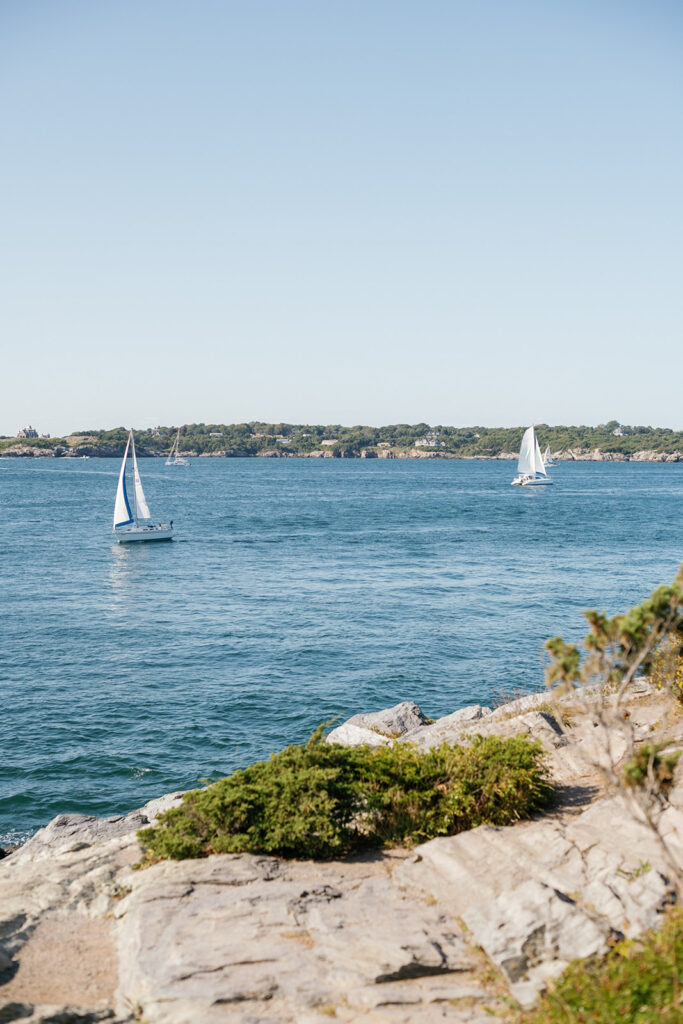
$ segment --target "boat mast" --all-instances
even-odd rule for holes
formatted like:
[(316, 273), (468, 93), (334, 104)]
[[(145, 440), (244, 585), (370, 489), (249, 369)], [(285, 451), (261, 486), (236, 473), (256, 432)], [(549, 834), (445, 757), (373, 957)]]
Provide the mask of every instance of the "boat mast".
[[(136, 526), (137, 524), (137, 497), (135, 483), (135, 479), (133, 482), (133, 516)], [(133, 429), (131, 427), (130, 432), (132, 450), (133, 466), (135, 463), (135, 446)]]

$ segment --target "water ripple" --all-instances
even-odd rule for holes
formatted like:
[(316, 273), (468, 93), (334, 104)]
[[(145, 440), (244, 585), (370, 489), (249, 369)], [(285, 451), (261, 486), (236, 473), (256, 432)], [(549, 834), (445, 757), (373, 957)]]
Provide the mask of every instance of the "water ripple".
[(556, 486), (533, 496), (509, 486), (512, 465), (502, 462), (283, 460), (200, 460), (182, 475), (146, 459), (141, 468), (152, 510), (175, 520), (178, 537), (174, 544), (125, 548), (113, 545), (109, 530), (117, 466), (100, 460), (73, 466), (50, 460), (17, 460), (3, 465), (0, 495), (0, 564), (3, 580), (0, 743), (0, 843), (18, 842), (58, 812), (110, 813), (133, 808), (164, 791), (195, 786), (309, 735), (319, 722), (413, 698), (433, 717), (471, 702), (489, 702), (499, 690), (528, 689), (541, 682), (542, 641), (550, 635), (582, 636), (582, 609), (593, 605), (617, 612), (673, 576), (683, 551), (683, 464), (564, 464), (555, 471)]

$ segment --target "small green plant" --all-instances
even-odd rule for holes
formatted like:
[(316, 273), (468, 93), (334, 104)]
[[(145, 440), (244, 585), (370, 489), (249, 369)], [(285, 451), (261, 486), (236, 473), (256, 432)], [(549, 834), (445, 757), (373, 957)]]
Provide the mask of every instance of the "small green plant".
[(149, 859), (202, 857), (215, 853), (261, 852), (285, 857), (327, 859), (347, 855), (364, 847), (416, 843), (436, 836), (454, 834), (482, 824), (504, 825), (529, 815), (546, 805), (552, 797), (542, 747), (527, 737), (476, 737), (469, 746), (444, 745), (423, 752), (408, 744), (350, 748), (324, 742), (321, 726), (305, 745), (293, 745), (202, 790), (188, 792), (180, 805), (162, 814), (157, 824), (138, 833)]
[(655, 744), (643, 743), (635, 751), (633, 756), (624, 767), (623, 771), (624, 779), (627, 785), (633, 787), (640, 787), (649, 784), (654, 791), (668, 792), (673, 782), (675, 768), (681, 752), (677, 751), (662, 756), (661, 751), (666, 748), (667, 744)]
[(630, 870), (626, 870), (621, 868), (617, 869), (616, 873), (630, 881), (638, 878), (652, 870), (651, 865), (649, 861), (640, 861), (636, 868)]
[(542, 997), (536, 1009), (519, 1017), (518, 1024), (680, 1024), (683, 1019), (683, 908), (677, 906), (669, 911), (660, 929), (647, 934), (639, 940), (625, 940), (619, 943), (604, 957), (574, 962)]

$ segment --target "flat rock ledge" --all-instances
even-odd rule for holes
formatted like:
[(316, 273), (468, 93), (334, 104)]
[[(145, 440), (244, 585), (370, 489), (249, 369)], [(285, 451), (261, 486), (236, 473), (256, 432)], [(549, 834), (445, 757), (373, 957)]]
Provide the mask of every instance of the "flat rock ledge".
[[(0, 1024), (88, 1024), (142, 1020), (151, 1024), (323, 1024), (331, 1019), (357, 1024), (456, 1022), (482, 1024), (505, 1012), (505, 997), (529, 1006), (547, 980), (559, 974), (571, 959), (604, 951), (616, 936), (634, 936), (654, 925), (674, 897), (659, 850), (648, 832), (631, 818), (617, 798), (603, 795), (579, 752), (592, 736), (578, 727), (568, 743), (540, 693), (494, 710), (476, 704), (431, 723), (413, 702), (354, 717), (330, 733), (328, 741), (346, 743), (410, 742), (426, 749), (445, 740), (465, 742), (474, 735), (530, 734), (541, 739), (562, 799), (552, 813), (505, 828), (483, 826), (457, 836), (435, 839), (412, 850), (389, 850), (337, 862), (290, 861), (247, 854), (163, 863), (135, 871), (142, 854), (135, 832), (183, 796), (175, 792), (129, 814), (103, 818), (72, 814), (59, 815), (22, 847), (0, 861)], [(669, 845), (683, 865), (683, 785), (677, 785), (664, 819)], [(630, 715), (647, 733), (663, 715), (662, 697), (645, 689), (634, 695)]]

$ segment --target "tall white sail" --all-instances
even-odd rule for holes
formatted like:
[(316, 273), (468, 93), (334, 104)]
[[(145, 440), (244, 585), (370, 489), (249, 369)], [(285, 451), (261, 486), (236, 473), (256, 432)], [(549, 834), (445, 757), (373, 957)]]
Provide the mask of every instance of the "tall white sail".
[(534, 434), (534, 468), (535, 472), (547, 477), (547, 473), (543, 457), (537, 439)]
[(536, 441), (534, 428), (531, 426), (525, 432), (522, 439), (518, 464), (518, 470), (519, 474), (528, 475), (532, 475), (536, 472), (535, 450), (538, 446)]
[(132, 429), (130, 439), (132, 443), (132, 454), (136, 513), (136, 519), (150, 519), (151, 517), (142, 486), (137, 463), (134, 439)]
[(125, 472), (131, 437), (129, 434), (121, 466), (115, 502), (113, 525), (114, 531), (119, 527), (128, 525), (133, 522), (133, 518), (129, 503), (126, 489)]

